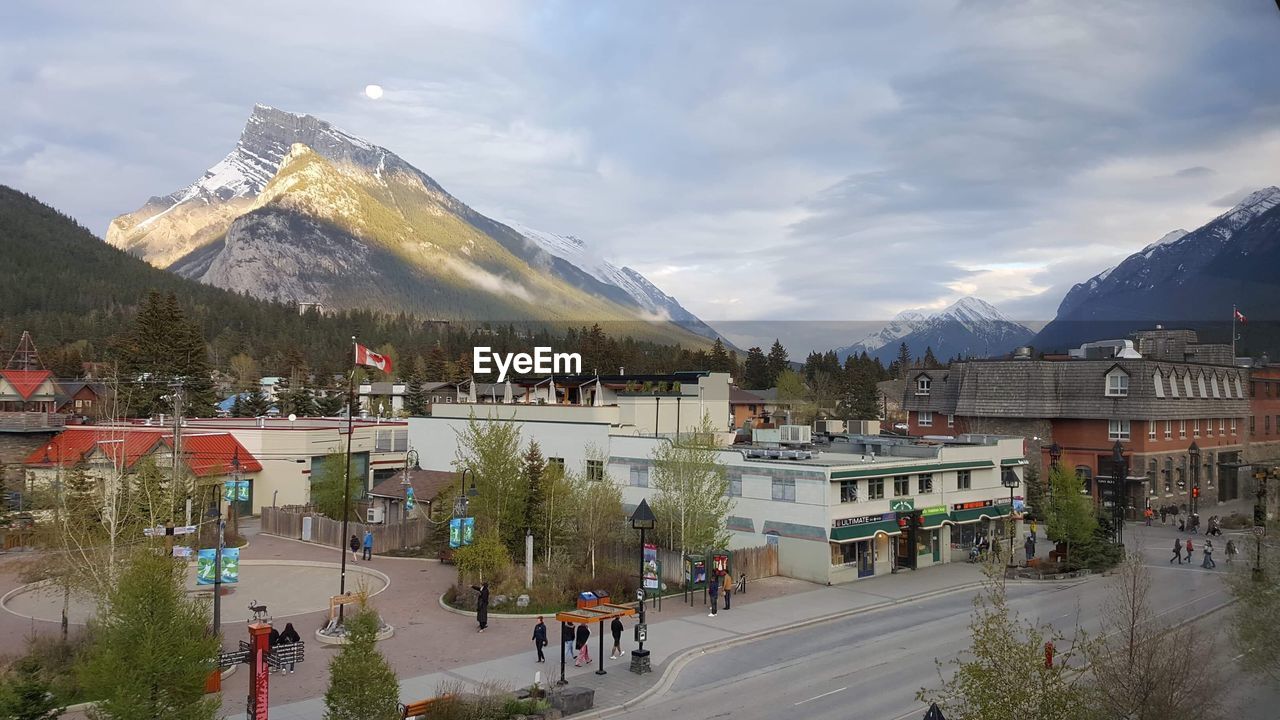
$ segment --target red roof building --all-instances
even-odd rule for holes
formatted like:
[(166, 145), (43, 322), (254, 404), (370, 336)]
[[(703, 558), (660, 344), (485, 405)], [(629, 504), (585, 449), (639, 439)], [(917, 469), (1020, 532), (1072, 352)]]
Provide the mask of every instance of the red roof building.
[[(157, 455), (168, 458), (172, 453), (173, 435), (171, 430), (151, 427), (103, 426), (86, 426), (67, 429), (52, 438), (45, 446), (30, 453), (23, 463), (30, 468), (70, 467), (83, 462), (92, 463), (97, 457), (124, 470), (131, 470), (142, 457)], [(197, 478), (216, 477), (231, 474), (237, 462), (241, 473), (251, 474), (262, 470), (262, 463), (229, 433), (193, 431), (182, 435), (182, 457), (189, 472)]]

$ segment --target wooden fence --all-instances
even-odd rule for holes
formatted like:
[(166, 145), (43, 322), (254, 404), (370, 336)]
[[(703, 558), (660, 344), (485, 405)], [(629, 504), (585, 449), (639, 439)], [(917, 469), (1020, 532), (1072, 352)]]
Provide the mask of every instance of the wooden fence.
[(263, 507), (261, 514), (261, 532), (296, 539), (303, 539), (303, 517), (311, 517), (311, 531), (310, 542), (326, 546), (347, 548), (350, 535), (355, 535), (362, 543), (366, 529), (373, 533), (373, 553), (381, 553), (391, 550), (422, 545), (432, 534), (433, 528), (427, 520), (421, 518), (394, 524), (370, 524), (349, 522), (346, 538), (342, 534), (342, 522), (312, 513), (290, 512), (280, 508)]
[[(764, 545), (758, 547), (738, 549), (729, 551), (731, 567), (735, 580), (745, 573), (749, 581), (778, 575), (778, 553), (776, 545)], [(679, 551), (659, 548), (658, 557), (661, 568), (662, 581), (673, 587), (678, 587), (685, 581), (683, 560)], [(617, 546), (611, 550), (611, 557), (618, 563), (639, 562), (636, 558), (638, 550), (634, 547)]]

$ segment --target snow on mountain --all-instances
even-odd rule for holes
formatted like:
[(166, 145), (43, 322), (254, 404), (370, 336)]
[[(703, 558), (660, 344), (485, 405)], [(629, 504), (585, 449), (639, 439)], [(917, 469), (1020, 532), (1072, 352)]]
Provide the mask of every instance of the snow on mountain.
[(841, 359), (851, 354), (865, 352), (888, 363), (896, 357), (900, 343), (905, 342), (914, 356), (922, 356), (930, 347), (940, 360), (955, 356), (987, 357), (1004, 354), (1031, 337), (1032, 333), (1028, 328), (1010, 319), (990, 303), (974, 297), (963, 297), (940, 311), (908, 310), (900, 313), (886, 325), (854, 343), (836, 350)]

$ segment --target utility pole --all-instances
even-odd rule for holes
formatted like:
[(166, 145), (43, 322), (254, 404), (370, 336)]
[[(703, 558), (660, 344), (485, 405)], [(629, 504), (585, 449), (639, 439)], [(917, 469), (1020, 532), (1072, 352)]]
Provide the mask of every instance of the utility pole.
[[(175, 497), (180, 487), (181, 447), (181, 432), (183, 405), (183, 382), (181, 378), (176, 378), (169, 384), (173, 406), (172, 476), (171, 485), (171, 497)], [(191, 525), (191, 511), (190, 498), (188, 493), (186, 507), (185, 525)]]

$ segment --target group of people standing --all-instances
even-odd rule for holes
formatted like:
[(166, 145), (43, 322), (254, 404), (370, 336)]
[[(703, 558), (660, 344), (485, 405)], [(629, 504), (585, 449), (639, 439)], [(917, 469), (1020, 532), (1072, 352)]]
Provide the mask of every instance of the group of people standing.
[[(294, 627), (292, 623), (287, 623), (283, 631), (279, 631), (273, 627), (270, 632), (268, 638), (269, 647), (273, 649), (281, 645), (301, 642), (301, 638)], [(280, 668), (279, 673), (285, 674), (294, 672), (296, 663), (290, 662), (285, 666)], [(277, 672), (273, 668), (270, 672)]]
[[(1170, 565), (1176, 560), (1179, 565), (1183, 564), (1183, 552), (1185, 547), (1186, 562), (1189, 564), (1194, 562), (1194, 545), (1191, 538), (1187, 538), (1184, 543), (1181, 539), (1175, 538), (1173, 549), (1173, 555), (1169, 561)], [(1203, 559), (1200, 567), (1207, 569), (1216, 568), (1216, 563), (1213, 558), (1214, 548), (1212, 540), (1205, 540), (1202, 549)], [(1229, 566), (1238, 552), (1234, 540), (1228, 540), (1226, 547), (1226, 561)]]
[[(591, 630), (587, 623), (575, 624), (571, 622), (562, 623), (561, 639), (566, 657), (573, 657), (575, 668), (591, 664), (590, 645)], [(538, 616), (534, 628), (532, 637), (537, 655), (536, 663), (545, 663), (544, 649), (548, 644), (548, 632), (543, 616)], [(611, 622), (610, 629), (613, 641), (610, 659), (616, 659), (622, 655), (621, 638), (624, 626), (620, 618), (614, 617)]]

